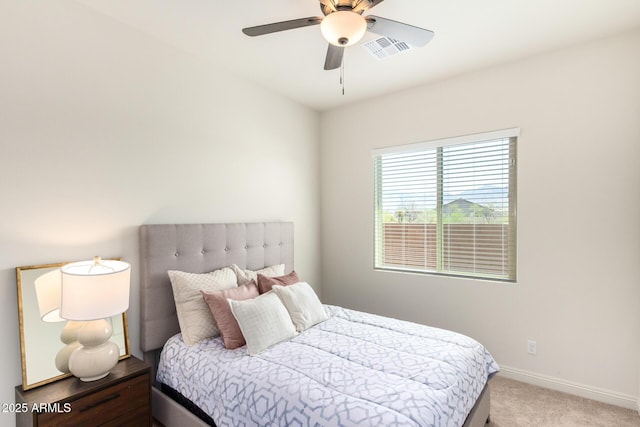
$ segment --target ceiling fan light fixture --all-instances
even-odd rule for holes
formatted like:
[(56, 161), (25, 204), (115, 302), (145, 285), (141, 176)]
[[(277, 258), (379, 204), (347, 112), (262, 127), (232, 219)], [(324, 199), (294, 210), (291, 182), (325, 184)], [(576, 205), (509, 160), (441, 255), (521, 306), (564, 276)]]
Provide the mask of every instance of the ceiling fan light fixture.
[(362, 39), (367, 29), (367, 23), (364, 17), (357, 13), (350, 11), (337, 11), (325, 16), (321, 24), (321, 31), (325, 39), (332, 45), (345, 47), (353, 45)]

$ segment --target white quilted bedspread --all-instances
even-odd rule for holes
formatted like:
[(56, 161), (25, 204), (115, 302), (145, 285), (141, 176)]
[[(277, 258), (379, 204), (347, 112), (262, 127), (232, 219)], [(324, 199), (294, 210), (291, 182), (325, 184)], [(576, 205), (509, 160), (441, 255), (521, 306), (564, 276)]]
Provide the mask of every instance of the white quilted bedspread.
[(208, 413), (219, 426), (461, 426), (488, 379), (499, 370), (496, 362), (483, 346), (471, 338), (450, 331), (332, 306), (324, 306), (331, 318), (290, 340), (278, 344), (256, 356), (247, 356), (245, 347), (226, 351), (220, 338), (209, 339), (191, 347), (186, 346), (179, 335), (172, 337), (163, 350), (157, 376), (158, 380), (178, 391)]

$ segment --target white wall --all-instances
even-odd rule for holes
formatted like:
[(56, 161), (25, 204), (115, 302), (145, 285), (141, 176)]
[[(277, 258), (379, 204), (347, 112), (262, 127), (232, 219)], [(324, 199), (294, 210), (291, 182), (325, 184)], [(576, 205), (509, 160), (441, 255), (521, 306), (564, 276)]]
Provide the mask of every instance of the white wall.
[[(319, 240), (319, 115), (286, 99), (240, 80), (220, 67), (200, 61), (68, 0), (2, 2), (0, 17), (0, 287), (0, 322), (4, 346), (0, 356), (0, 402), (13, 402), (13, 387), (21, 382), (15, 274), (15, 266), (84, 259), (96, 255), (121, 257), (133, 265), (130, 316), (131, 348), (139, 355), (138, 262), (138, 225), (145, 223), (262, 221), (267, 220), (294, 220), (296, 236), (296, 270), (312, 283), (320, 285)], [(1, 414), (0, 425), (11, 425), (12, 415)]]
[[(640, 354), (640, 200), (638, 193), (640, 170), (640, 31), (610, 39), (597, 41), (515, 63), (492, 68), (324, 113), (321, 126), (322, 160), (321, 168), (323, 241), (322, 264), (324, 301), (459, 331), (482, 341), (511, 376), (579, 393), (582, 388), (589, 396), (636, 408)], [(376, 148), (502, 129), (520, 126), (518, 178), (518, 284), (510, 284), (388, 272), (373, 271), (373, 189), (371, 149)], [(537, 340), (537, 356), (526, 354), (527, 339)]]

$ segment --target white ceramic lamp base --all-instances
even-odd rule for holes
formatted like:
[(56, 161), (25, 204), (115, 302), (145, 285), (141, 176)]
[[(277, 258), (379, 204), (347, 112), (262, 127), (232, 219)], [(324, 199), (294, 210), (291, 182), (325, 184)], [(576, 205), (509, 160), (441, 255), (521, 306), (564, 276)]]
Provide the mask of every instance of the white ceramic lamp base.
[(78, 341), (82, 346), (71, 353), (69, 360), (69, 369), (72, 374), (84, 381), (93, 381), (98, 380), (107, 376), (112, 368), (117, 364), (119, 357), (119, 347), (108, 339), (112, 336), (112, 329), (110, 321), (106, 319), (100, 319), (87, 322), (78, 331)]
[(84, 324), (84, 322), (76, 321), (68, 321), (62, 331), (60, 337), (61, 340), (66, 346), (60, 349), (56, 355), (55, 361), (55, 365), (58, 370), (63, 373), (69, 373), (69, 359), (72, 352), (79, 348), (81, 345), (77, 340), (78, 331)]

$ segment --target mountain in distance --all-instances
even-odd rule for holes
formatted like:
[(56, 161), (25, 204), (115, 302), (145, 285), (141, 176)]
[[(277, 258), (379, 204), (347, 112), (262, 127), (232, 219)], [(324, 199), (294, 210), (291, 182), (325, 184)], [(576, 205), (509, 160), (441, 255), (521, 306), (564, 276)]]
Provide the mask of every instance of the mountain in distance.
[(458, 199), (463, 199), (482, 205), (499, 207), (503, 202), (508, 201), (508, 188), (492, 185), (485, 185), (475, 189), (453, 194), (454, 193), (445, 193), (443, 202), (446, 204)]
[[(459, 199), (463, 199), (476, 204), (499, 209), (507, 207), (501, 204), (508, 199), (508, 189), (495, 185), (484, 185), (472, 190), (468, 190), (457, 193), (449, 193), (445, 192), (443, 196), (443, 204), (447, 204)], [(417, 210), (426, 209), (435, 209), (436, 205), (435, 194), (429, 194), (429, 197), (425, 200), (424, 193), (417, 191), (413, 193), (386, 191), (385, 198), (384, 209), (387, 211), (393, 211), (401, 209)]]

